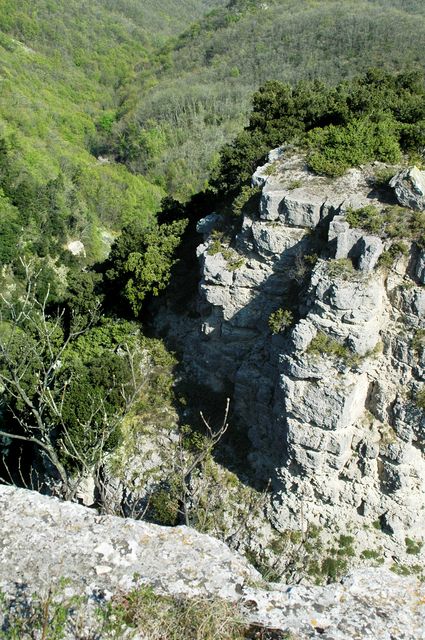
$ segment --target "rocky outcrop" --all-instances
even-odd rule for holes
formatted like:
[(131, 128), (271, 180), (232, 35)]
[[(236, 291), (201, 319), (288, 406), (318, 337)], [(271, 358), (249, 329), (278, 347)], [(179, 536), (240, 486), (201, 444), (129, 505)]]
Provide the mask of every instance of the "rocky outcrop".
[[(99, 516), (95, 511), (24, 490), (0, 486), (0, 588), (9, 597), (21, 597), (26, 594), (44, 594), (62, 579), (67, 578), (66, 597), (84, 594), (97, 603), (118, 593), (125, 593), (137, 584), (150, 585), (159, 594), (183, 597), (218, 597), (237, 602), (245, 620), (290, 633), (300, 640), (319, 636), (329, 640), (354, 640), (369, 637), (378, 640), (417, 640), (425, 636), (425, 589), (414, 578), (403, 578), (383, 569), (356, 571), (339, 583), (322, 587), (314, 587), (258, 584), (259, 576), (255, 570), (222, 543), (185, 527), (169, 528), (108, 516)], [(0, 629), (3, 622), (0, 609)], [(135, 638), (133, 633), (125, 638)]]
[[(347, 211), (371, 205), (379, 214), (391, 203), (408, 203), (399, 185), (415, 178), (414, 192), (419, 196), (420, 178), (416, 169), (400, 173), (392, 182), (393, 190), (377, 188), (374, 173), (382, 167), (378, 164), (351, 170), (335, 181), (310, 173), (302, 157), (282, 148), (272, 153), (268, 163), (255, 172), (252, 184), (263, 189), (258, 213), (243, 216), (240, 230), (230, 243), (225, 238), (217, 248), (217, 240), (207, 235), (198, 249), (201, 271), (198, 306), (200, 318), (178, 323), (164, 314), (162, 319), (181, 347), (190, 374), (215, 390), (232, 394), (236, 417), (248, 430), (252, 444), (251, 461), (258, 476), (272, 477), (274, 496), (270, 516), (276, 529), (301, 528), (311, 523), (324, 528), (343, 531), (351, 524), (366, 548), (373, 522), (384, 533), (389, 555), (404, 547), (405, 536), (422, 539), (425, 529), (425, 414), (416, 400), (425, 378), (423, 349), (414, 347), (416, 334), (425, 328), (425, 293), (420, 285), (424, 277), (423, 252), (410, 242), (408, 255), (395, 255), (390, 270), (378, 268), (379, 258), (391, 248), (392, 240), (350, 226), (346, 218)], [(271, 335), (269, 316), (279, 308), (292, 310), (295, 325), (284, 333)], [(409, 195), (409, 207), (415, 205)]]
[(420, 211), (425, 210), (425, 172), (420, 170), (416, 167), (412, 167), (403, 170), (393, 177), (390, 183), (390, 187), (394, 188), (398, 200), (401, 205)]

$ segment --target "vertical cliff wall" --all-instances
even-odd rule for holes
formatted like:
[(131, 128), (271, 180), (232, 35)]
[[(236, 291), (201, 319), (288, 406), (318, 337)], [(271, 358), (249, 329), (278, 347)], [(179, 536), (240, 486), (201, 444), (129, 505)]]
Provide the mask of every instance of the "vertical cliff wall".
[[(204, 238), (198, 249), (200, 276), (197, 319), (178, 319), (163, 313), (162, 323), (178, 342), (189, 374), (215, 391), (231, 392), (236, 417), (248, 432), (252, 445), (250, 457), (257, 476), (272, 477), (274, 497), (270, 516), (277, 529), (301, 528), (305, 522), (327, 527), (353, 521), (359, 531), (373, 523), (401, 543), (406, 535), (421, 537), (425, 529), (425, 415), (422, 402), (425, 356), (423, 335), (425, 326), (424, 253), (405, 228), (411, 211), (424, 208), (420, 200), (420, 172), (394, 170), (393, 186), (381, 185), (377, 176), (389, 167), (377, 164), (349, 171), (335, 181), (310, 173), (302, 157), (282, 148), (270, 153), (269, 162), (254, 173), (253, 186), (262, 190), (258, 211), (244, 216), (237, 234), (232, 236), (219, 213), (200, 221), (197, 228)], [(372, 232), (352, 223), (352, 212), (363, 211), (393, 222)], [(274, 334), (270, 329), (270, 316), (281, 308), (291, 325)]]

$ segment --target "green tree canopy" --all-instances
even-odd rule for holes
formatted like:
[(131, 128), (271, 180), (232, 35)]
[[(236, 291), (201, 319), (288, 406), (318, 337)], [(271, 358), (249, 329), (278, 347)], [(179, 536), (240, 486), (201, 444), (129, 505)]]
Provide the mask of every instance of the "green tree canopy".
[(188, 221), (184, 219), (165, 224), (144, 227), (136, 223), (126, 227), (121, 235), (113, 245), (109, 259), (111, 266), (106, 275), (115, 290), (120, 293), (136, 316), (140, 313), (144, 299), (149, 294), (156, 296), (169, 282), (171, 268), (175, 262), (174, 255)]

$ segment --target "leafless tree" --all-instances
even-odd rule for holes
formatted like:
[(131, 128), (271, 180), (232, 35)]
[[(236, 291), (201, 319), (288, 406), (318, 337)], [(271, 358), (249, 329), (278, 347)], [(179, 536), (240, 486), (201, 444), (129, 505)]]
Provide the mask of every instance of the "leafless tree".
[(196, 449), (191, 451), (185, 444), (186, 433), (184, 429), (180, 431), (179, 440), (177, 444), (175, 462), (173, 471), (177, 479), (177, 484), (179, 492), (180, 511), (186, 525), (190, 527), (191, 523), (190, 513), (197, 513), (199, 502), (204, 491), (204, 482), (194, 482), (193, 476), (196, 472), (197, 477), (206, 479), (205, 466), (213, 451), (228, 429), (228, 420), (230, 404), (230, 399), (227, 398), (223, 421), (219, 428), (214, 430), (201, 412), (201, 418), (206, 431), (205, 437), (198, 439)]
[[(126, 344), (120, 346), (121, 356), (127, 360), (130, 376), (128, 383), (120, 385), (119, 389), (122, 399), (121, 406), (112, 412), (107, 406), (108, 394), (117, 390), (113, 379), (104, 397), (88, 397), (86, 415), (79, 423), (80, 432), (86, 440), (88, 446), (80, 447), (68, 425), (64, 413), (64, 402), (73, 384), (74, 371), (62, 365), (70, 346), (77, 338), (91, 329), (98, 315), (98, 309), (94, 309), (85, 320), (73, 316), (67, 329), (63, 311), (50, 314), (48, 308), (49, 291), (40, 299), (37, 293), (37, 275), (32, 268), (32, 264), (22, 262), (26, 275), (26, 286), (24, 294), (18, 301), (11, 301), (0, 294), (0, 383), (3, 388), (3, 402), (7, 411), (14, 417), (15, 429), (0, 430), (0, 437), (25, 443), (35, 446), (53, 467), (59, 480), (59, 493), (63, 498), (71, 500), (75, 498), (83, 478), (91, 473), (95, 479), (100, 477), (99, 470), (104, 461), (107, 450), (107, 443), (139, 395), (141, 382), (137, 379), (137, 354)], [(73, 464), (64, 465), (65, 457)]]

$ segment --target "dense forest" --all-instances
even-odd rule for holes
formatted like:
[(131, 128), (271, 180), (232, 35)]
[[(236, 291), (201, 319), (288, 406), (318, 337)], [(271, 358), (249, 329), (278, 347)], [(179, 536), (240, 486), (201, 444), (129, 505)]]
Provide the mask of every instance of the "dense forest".
[[(219, 205), (231, 214), (239, 214), (257, 194), (249, 186), (251, 173), (270, 148), (286, 142), (304, 149), (311, 169), (325, 175), (341, 175), (349, 167), (377, 159), (396, 163), (407, 153), (420, 164), (424, 148), (425, 88), (422, 72), (425, 31), (425, 11), (420, 2), (349, 2), (272, 0), (265, 5), (251, 0), (162, 2), (160, 12), (154, 2), (96, 0), (88, 5), (80, 0), (21, 2), (0, 1), (0, 259), (1, 265), (0, 380), (3, 387), (0, 434), (2, 480), (29, 483), (37, 472), (41, 487), (74, 499), (82, 478), (95, 468), (99, 482), (106, 455), (129, 444), (132, 420), (165, 425), (174, 411), (172, 371), (176, 361), (159, 340), (145, 337), (150, 301), (166, 289), (182, 236), (189, 242), (194, 221)], [(180, 434), (187, 454), (203, 461), (215, 440), (197, 441), (186, 423)], [(168, 478), (158, 489), (159, 502), (175, 490), (180, 504), (183, 488)], [(177, 506), (169, 517), (158, 508), (155, 518), (170, 525), (188, 516)], [(382, 68), (365, 72), (372, 63)], [(233, 225), (238, 216), (229, 215)]]

